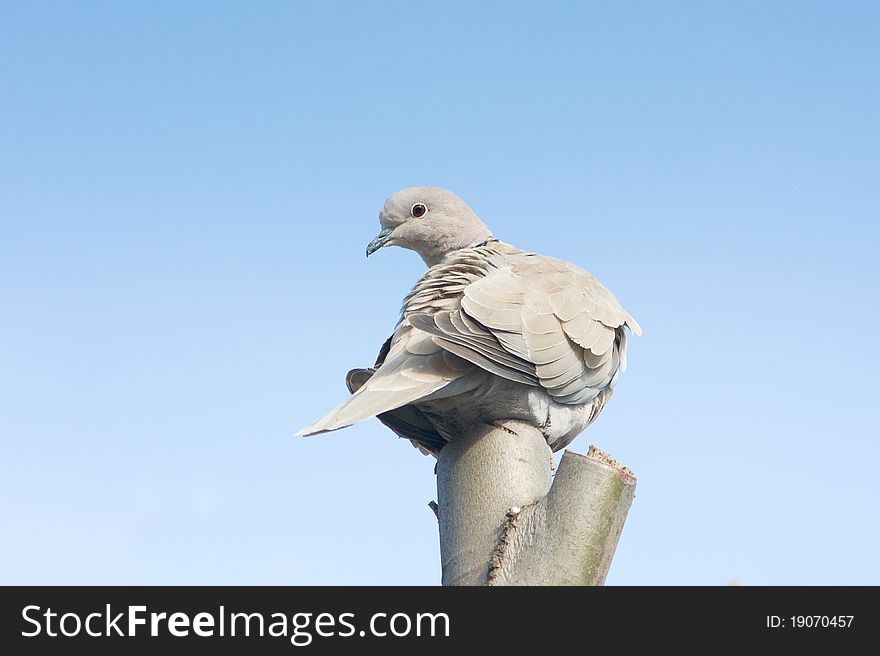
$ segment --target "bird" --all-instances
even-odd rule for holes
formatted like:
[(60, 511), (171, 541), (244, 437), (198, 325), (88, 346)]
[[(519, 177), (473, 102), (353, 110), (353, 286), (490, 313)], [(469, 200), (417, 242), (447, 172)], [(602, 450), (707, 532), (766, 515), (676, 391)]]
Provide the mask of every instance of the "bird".
[(590, 273), (567, 261), (519, 249), (496, 238), (471, 207), (451, 191), (436, 187), (409, 187), (390, 196), (379, 213), (380, 233), (366, 246), (367, 257), (386, 247), (397, 246), (417, 252), (428, 268), (404, 299), (394, 331), (381, 347), (374, 366), (350, 370), (345, 379), (351, 396), (323, 417), (298, 432), (305, 437), (341, 429), (375, 416), (396, 434), (411, 441), (421, 452), (437, 456), (445, 444), (478, 422), (500, 426), (506, 420), (519, 420), (539, 429), (553, 452), (564, 448), (599, 416), (626, 366), (627, 331), (640, 336), (640, 326), (604, 285)]

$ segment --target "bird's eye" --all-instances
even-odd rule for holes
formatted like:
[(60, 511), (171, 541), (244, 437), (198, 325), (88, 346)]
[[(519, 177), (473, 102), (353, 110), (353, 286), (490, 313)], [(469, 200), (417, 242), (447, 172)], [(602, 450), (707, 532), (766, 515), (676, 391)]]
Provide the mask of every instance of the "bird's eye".
[(412, 206), (411, 211), (412, 216), (416, 218), (420, 218), (424, 216), (427, 211), (427, 207), (423, 204), (417, 203)]

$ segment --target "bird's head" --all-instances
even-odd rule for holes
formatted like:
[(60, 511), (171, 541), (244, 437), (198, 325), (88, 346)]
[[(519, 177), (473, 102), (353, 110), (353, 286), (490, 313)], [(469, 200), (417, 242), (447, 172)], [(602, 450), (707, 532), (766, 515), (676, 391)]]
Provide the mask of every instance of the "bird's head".
[(366, 247), (367, 257), (384, 246), (398, 246), (416, 251), (429, 267), (437, 264), (450, 252), (480, 243), (492, 238), (491, 232), (467, 204), (449, 190), (432, 187), (411, 187), (397, 192), (388, 199), (379, 213), (379, 220), (382, 227), (379, 235)]

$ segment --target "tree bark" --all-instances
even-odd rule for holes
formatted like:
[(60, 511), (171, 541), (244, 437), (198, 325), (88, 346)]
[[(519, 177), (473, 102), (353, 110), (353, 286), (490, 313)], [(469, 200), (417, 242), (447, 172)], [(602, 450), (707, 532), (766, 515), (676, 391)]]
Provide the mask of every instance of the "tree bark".
[(587, 457), (566, 451), (551, 487), (551, 453), (542, 434), (532, 426), (515, 420), (492, 425), (482, 425), (448, 443), (441, 451), (437, 463), (438, 511), (443, 585), (603, 585), (635, 491), (636, 481), (631, 472), (592, 446)]

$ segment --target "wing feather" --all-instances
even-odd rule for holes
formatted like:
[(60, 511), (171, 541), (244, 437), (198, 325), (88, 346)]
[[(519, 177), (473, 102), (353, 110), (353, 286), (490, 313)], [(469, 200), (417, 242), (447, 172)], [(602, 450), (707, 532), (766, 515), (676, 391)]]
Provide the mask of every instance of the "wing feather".
[(613, 381), (624, 358), (618, 351), (626, 343), (618, 337), (624, 326), (638, 326), (596, 278), (571, 264), (552, 258), (522, 252), (500, 242), (490, 247), (478, 249), (487, 262), (482, 274), (471, 280), (461, 291), (458, 308), (452, 309), (436, 307), (404, 309), (409, 320), (421, 330), (431, 334), (436, 345), (494, 374), (513, 380), (542, 387), (558, 402), (577, 404), (592, 399)]

